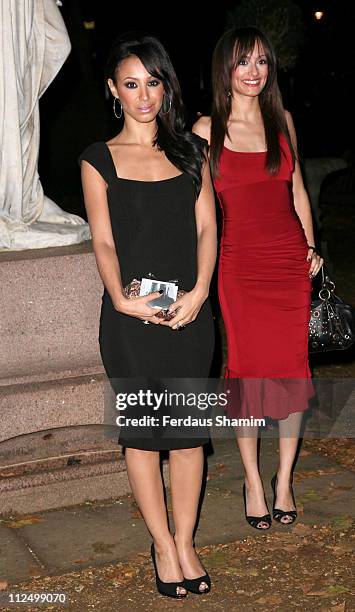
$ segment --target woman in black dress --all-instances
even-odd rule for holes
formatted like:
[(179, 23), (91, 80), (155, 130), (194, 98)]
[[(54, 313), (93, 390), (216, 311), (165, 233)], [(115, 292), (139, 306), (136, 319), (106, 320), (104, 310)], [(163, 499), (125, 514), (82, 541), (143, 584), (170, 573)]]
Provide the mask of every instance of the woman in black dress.
[[(208, 377), (214, 345), (214, 329), (208, 293), (216, 256), (216, 231), (214, 198), (205, 151), (205, 141), (193, 134), (184, 131), (183, 108), (179, 84), (167, 53), (159, 41), (153, 37), (126, 35), (117, 40), (108, 61), (107, 78), (114, 101), (114, 115), (125, 118), (122, 130), (109, 143), (97, 142), (89, 146), (80, 157), (84, 196), (98, 268), (104, 285), (99, 338), (103, 364), (115, 392), (126, 391), (127, 379), (143, 379), (145, 389), (164, 389), (164, 379)], [(133, 493), (153, 539), (152, 552), (159, 592), (174, 597), (185, 597), (188, 590), (205, 594), (210, 588), (210, 580), (202, 566), (194, 549), (193, 536), (203, 472), (203, 445), (208, 439), (206, 431), (197, 430), (195, 437), (187, 428), (175, 436), (173, 430), (161, 427), (121, 428), (120, 441), (124, 446), (128, 475)], [(133, 299), (126, 299), (122, 289), (134, 278), (146, 277), (150, 271), (160, 282), (175, 279), (186, 294), (169, 307), (175, 314), (171, 321), (164, 321), (156, 316), (157, 311), (147, 303), (158, 296), (159, 292)], [(173, 538), (169, 530), (160, 469), (159, 450), (169, 450), (170, 481), (175, 533)], [(132, 380), (132, 390), (136, 390), (136, 382)]]

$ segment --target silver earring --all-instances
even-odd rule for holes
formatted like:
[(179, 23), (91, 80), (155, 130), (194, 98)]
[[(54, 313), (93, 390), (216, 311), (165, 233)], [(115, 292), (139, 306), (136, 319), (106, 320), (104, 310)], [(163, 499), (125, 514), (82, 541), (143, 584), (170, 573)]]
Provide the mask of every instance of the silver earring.
[[(113, 103), (113, 111), (116, 118), (119, 119), (122, 117), (122, 112), (123, 110), (122, 105), (119, 99), (120, 98), (114, 98)], [(119, 114), (117, 114), (116, 109), (116, 104), (117, 100), (119, 102), (120, 108)]]
[(172, 100), (167, 96), (169, 100), (169, 107), (167, 111), (163, 112), (163, 108), (165, 100), (165, 96), (164, 98), (164, 101), (162, 107), (162, 114), (165, 115), (169, 113), (171, 109), (172, 104)]
[(231, 96), (231, 91), (228, 91), (227, 93), (227, 97), (230, 98)]

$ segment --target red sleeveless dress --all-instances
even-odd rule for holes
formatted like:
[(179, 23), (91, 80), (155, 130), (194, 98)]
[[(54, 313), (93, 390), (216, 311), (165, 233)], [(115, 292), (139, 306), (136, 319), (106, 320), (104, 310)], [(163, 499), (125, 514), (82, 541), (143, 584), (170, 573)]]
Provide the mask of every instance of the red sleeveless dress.
[(306, 260), (308, 248), (306, 238), (293, 204), (292, 183), (293, 164), (290, 150), (285, 137), (280, 135), (281, 165), (277, 175), (271, 176), (265, 168), (266, 152), (236, 152), (224, 147), (219, 161), (219, 175), (214, 182), (223, 213), (223, 226), (220, 250), (218, 291), (227, 336), (228, 354), (225, 378), (239, 378), (239, 401), (234, 403), (233, 413), (239, 416), (269, 417), (282, 420), (291, 413), (305, 410), (313, 393), (308, 362), (308, 326), (310, 314), (311, 282), (308, 275), (310, 264)]

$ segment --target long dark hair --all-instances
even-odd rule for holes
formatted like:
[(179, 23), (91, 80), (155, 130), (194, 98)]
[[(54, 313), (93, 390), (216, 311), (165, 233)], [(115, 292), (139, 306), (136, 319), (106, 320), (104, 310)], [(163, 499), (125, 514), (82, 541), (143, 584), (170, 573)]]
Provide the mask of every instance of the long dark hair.
[(158, 129), (153, 144), (165, 152), (166, 156), (177, 168), (191, 176), (197, 198), (201, 190), (203, 162), (206, 158), (205, 149), (206, 141), (189, 132), (185, 131), (185, 115), (180, 86), (169, 56), (161, 42), (155, 37), (140, 32), (129, 32), (118, 37), (115, 41), (109, 54), (106, 66), (106, 79), (110, 78), (115, 82), (115, 76), (117, 68), (123, 60), (131, 56), (136, 56), (141, 61), (148, 73), (162, 82), (164, 89), (163, 104), (157, 116)]
[(212, 173), (214, 177), (218, 175), (218, 165), (224, 141), (225, 135), (229, 137), (228, 128), (228, 121), (231, 110), (231, 97), (229, 93), (231, 88), (231, 74), (241, 58), (252, 52), (256, 43), (262, 46), (268, 62), (268, 76), (264, 87), (258, 97), (264, 125), (267, 149), (266, 167), (270, 174), (275, 175), (280, 168), (281, 154), (279, 139), (280, 132), (285, 135), (294, 161), (295, 156), (289, 134), (281, 97), (277, 81), (277, 72), (275, 52), (267, 36), (261, 31), (254, 27), (239, 27), (227, 30), (218, 41), (213, 54), (212, 70), (213, 103), (211, 115), (211, 154), (210, 154)]

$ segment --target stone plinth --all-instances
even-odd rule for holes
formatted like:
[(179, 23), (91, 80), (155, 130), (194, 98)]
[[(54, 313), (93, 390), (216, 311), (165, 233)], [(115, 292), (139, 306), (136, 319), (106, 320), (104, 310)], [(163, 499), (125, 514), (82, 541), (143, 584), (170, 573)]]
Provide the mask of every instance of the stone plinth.
[(17, 436), (60, 427), (75, 426), (96, 424), (104, 422), (104, 397), (107, 386), (107, 380), (104, 374), (79, 377), (72, 377), (50, 381), (3, 386), (0, 388), (1, 402), (1, 415), (0, 442)]
[(1, 336), (0, 373), (0, 513), (33, 511), (123, 494), (128, 490), (124, 461), (116, 439), (104, 436), (104, 401), (109, 387), (100, 356), (98, 340), (99, 318), (103, 288), (90, 242), (74, 246), (26, 251), (0, 253), (1, 284), (0, 307), (0, 332)]
[(0, 355), (0, 385), (49, 380), (103, 371), (97, 340), (102, 287), (90, 241), (75, 246), (6, 253), (0, 253), (1, 285), (0, 308), (1, 315), (0, 324), (1, 350)]

